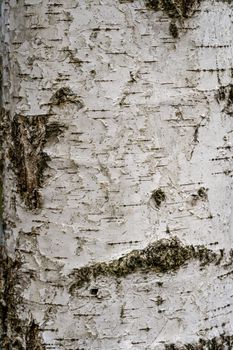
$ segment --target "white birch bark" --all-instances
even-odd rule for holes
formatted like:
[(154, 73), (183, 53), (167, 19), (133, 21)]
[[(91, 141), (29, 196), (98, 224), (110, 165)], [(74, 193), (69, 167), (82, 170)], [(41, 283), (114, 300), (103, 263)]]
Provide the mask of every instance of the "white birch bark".
[[(181, 1), (172, 2), (173, 9), (153, 9), (153, 2), (135, 1), (128, 2), (92, 0), (4, 0), (2, 4), (3, 109), (2, 126), (4, 162), (3, 178), (4, 188), (2, 291), (2, 349), (114, 350), (137, 349), (233, 349), (232, 229), (232, 138), (233, 134), (232, 109), (233, 97), (232, 6), (228, 2), (207, 0), (193, 6), (184, 18)], [(119, 271), (118, 259), (122, 257), (123, 270)], [(134, 266), (130, 265), (135, 254), (138, 258)], [(148, 262), (148, 250), (154, 263)]]

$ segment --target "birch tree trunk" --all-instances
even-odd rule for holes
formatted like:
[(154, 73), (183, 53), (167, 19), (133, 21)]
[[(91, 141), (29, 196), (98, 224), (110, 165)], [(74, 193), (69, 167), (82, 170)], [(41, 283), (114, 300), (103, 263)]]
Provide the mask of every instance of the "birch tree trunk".
[(1, 246), (1, 349), (112, 350), (233, 349), (233, 344), (232, 218), (233, 56), (232, 1), (158, 0), (108, 0), (2, 0), (1, 7), (2, 59), (1, 176), (3, 184)]

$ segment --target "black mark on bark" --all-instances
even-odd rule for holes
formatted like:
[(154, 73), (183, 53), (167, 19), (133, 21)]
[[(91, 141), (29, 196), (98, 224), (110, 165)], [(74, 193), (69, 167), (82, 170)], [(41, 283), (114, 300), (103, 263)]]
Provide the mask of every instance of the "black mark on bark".
[(76, 105), (78, 109), (81, 109), (83, 106), (83, 104), (77, 95), (68, 87), (63, 87), (56, 91), (56, 92), (52, 97), (50, 103), (52, 104), (50, 105), (54, 105), (61, 106), (59, 105), (69, 102), (67, 103), (72, 103)]
[(175, 38), (177, 38), (179, 35), (177, 26), (175, 22), (176, 21), (171, 21), (169, 27), (169, 31), (171, 35)]
[(161, 10), (165, 12), (169, 17), (176, 18), (182, 17), (184, 18), (191, 14), (194, 6), (198, 3), (196, 0), (145, 0), (145, 4), (147, 8), (156, 11)]
[(218, 102), (218, 103), (223, 104), (223, 112), (225, 112), (227, 114), (232, 115), (233, 113), (233, 84), (228, 84), (230, 85), (222, 86), (218, 89), (218, 90), (216, 94), (216, 98)]
[(204, 201), (208, 200), (208, 196), (207, 191), (209, 190), (203, 187), (200, 187), (197, 191), (197, 193), (193, 194), (192, 195), (192, 205), (198, 204), (197, 203), (199, 200)]
[(166, 196), (163, 190), (159, 188), (160, 189), (155, 190), (152, 194), (152, 198), (155, 203), (155, 204), (158, 209), (161, 205), (163, 201), (164, 202), (166, 200)]

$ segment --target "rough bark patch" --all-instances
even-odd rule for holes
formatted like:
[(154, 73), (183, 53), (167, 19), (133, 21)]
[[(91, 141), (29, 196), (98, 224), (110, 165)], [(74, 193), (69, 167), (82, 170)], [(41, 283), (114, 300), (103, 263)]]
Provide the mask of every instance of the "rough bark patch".
[(222, 334), (218, 337), (215, 337), (211, 339), (204, 339), (200, 338), (198, 343), (191, 343), (180, 345), (171, 344), (165, 345), (165, 350), (223, 350), (223, 349), (227, 350), (231, 350), (233, 347), (233, 336), (231, 335)]
[(187, 16), (191, 14), (194, 7), (196, 5), (200, 2), (196, 0), (146, 0), (145, 3), (146, 7), (153, 10), (157, 11), (161, 10), (165, 12), (169, 17), (186, 18)]
[[(171, 20), (169, 27), (169, 31), (171, 35), (175, 38), (178, 38), (179, 34), (177, 25), (176, 24), (176, 20), (179, 20), (181, 22), (186, 18), (190, 17), (194, 12), (194, 11), (200, 3), (200, 0), (145, 0), (145, 6), (148, 10), (157, 11), (163, 11)], [(120, 0), (120, 3), (130, 3), (134, 2), (134, 0)]]
[(50, 103), (51, 101), (51, 105), (55, 105), (58, 106), (65, 103), (71, 103), (75, 104), (78, 109), (80, 109), (83, 107), (83, 103), (82, 103), (77, 95), (68, 87), (63, 87), (59, 89), (58, 89), (54, 95), (52, 97)]
[(9, 156), (13, 164), (15, 172), (17, 176), (18, 190), (22, 198), (29, 209), (35, 209), (39, 207), (41, 202), (40, 198), (39, 189), (42, 185), (43, 181), (43, 173), (49, 159), (48, 155), (43, 150), (45, 143), (53, 137), (61, 134), (65, 126), (54, 122), (50, 124), (47, 116), (35, 116), (29, 117), (20, 115), (16, 115), (13, 120), (11, 126), (12, 145), (9, 152)]
[(4, 112), (2, 104), (2, 82), (3, 84), (2, 75), (2, 58), (0, 55), (0, 225), (1, 225), (3, 210), (3, 136), (2, 123)]
[(19, 280), (22, 280), (22, 276), (20, 276), (20, 268), (22, 264), (19, 260), (13, 260), (6, 256), (4, 248), (0, 246), (0, 332), (1, 336), (0, 345), (0, 350), (8, 350), (12, 349), (17, 350), (44, 350), (45, 348), (42, 343), (39, 332), (39, 328), (32, 319), (30, 323), (19, 318), (18, 311), (22, 303), (22, 299), (20, 295), (19, 286)]
[(135, 250), (120, 258), (107, 263), (106, 262), (102, 262), (87, 266), (77, 269), (70, 275), (74, 280), (70, 287), (70, 292), (72, 295), (74, 291), (82, 287), (87, 283), (99, 276), (104, 276), (123, 277), (138, 271), (143, 272), (153, 271), (159, 273), (166, 273), (177, 270), (191, 260), (200, 260), (202, 267), (210, 263), (219, 263), (223, 257), (223, 250), (217, 253), (203, 246), (199, 246), (195, 247), (191, 245), (187, 246), (183, 245), (177, 237), (170, 239), (163, 239), (151, 244), (144, 249), (140, 250)]
[(218, 89), (218, 90), (216, 94), (216, 98), (218, 102), (219, 103), (223, 105), (223, 112), (225, 112), (227, 114), (232, 115), (233, 113), (233, 84), (228, 84), (230, 85), (222, 86)]
[[(162, 11), (166, 13), (169, 17), (174, 18), (185, 18), (192, 14), (194, 7), (200, 3), (200, 0), (145, 0), (144, 2), (147, 9), (149, 10), (158, 11)], [(120, 3), (132, 3), (136, 0), (119, 0)]]
[(166, 200), (166, 196), (163, 190), (159, 188), (160, 189), (155, 190), (152, 194), (152, 198), (155, 203), (155, 204), (158, 209), (161, 205), (163, 201), (164, 202)]

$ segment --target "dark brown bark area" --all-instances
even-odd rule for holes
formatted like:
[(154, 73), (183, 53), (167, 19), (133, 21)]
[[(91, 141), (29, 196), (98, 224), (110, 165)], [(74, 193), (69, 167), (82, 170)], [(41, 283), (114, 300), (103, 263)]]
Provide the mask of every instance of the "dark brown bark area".
[(0, 255), (0, 329), (1, 339), (0, 346), (1, 350), (41, 350), (45, 349), (42, 343), (39, 333), (39, 328), (34, 321), (24, 321), (19, 316), (19, 312), (22, 305), (22, 300), (20, 296), (19, 281), (22, 281), (22, 276), (20, 272), (20, 268), (22, 264), (20, 260), (13, 260), (6, 255), (5, 249), (1, 246)]
[(13, 165), (13, 169), (17, 176), (18, 188), (21, 197), (29, 209), (36, 209), (40, 207), (41, 201), (39, 190), (43, 183), (43, 172), (47, 165), (49, 158), (45, 152), (43, 152), (43, 148), (46, 142), (52, 137), (58, 136), (62, 131), (64, 127), (56, 123), (48, 123), (48, 116), (35, 116), (31, 117), (23, 116), (15, 116), (11, 124), (11, 129), (12, 145), (9, 152), (9, 157)]
[(180, 346), (180, 345), (171, 344), (165, 345), (165, 350), (231, 350), (233, 346), (233, 335), (222, 334), (218, 337), (213, 337), (212, 339), (208, 339), (208, 340), (200, 338), (198, 343), (194, 344), (193, 343), (185, 344)]

